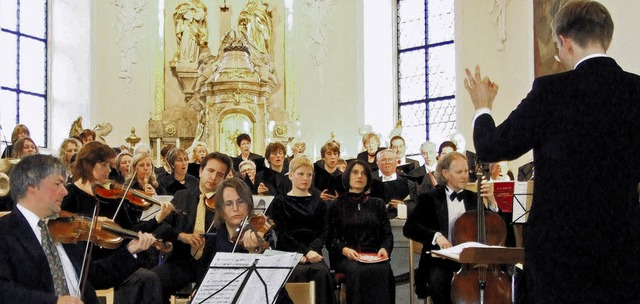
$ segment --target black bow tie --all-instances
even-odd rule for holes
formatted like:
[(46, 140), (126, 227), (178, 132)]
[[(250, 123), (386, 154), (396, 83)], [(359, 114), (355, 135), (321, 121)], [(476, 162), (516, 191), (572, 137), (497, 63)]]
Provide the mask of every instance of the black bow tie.
[(452, 200), (453, 202), (456, 198), (458, 201), (462, 201), (463, 199), (463, 193), (462, 191), (457, 193), (456, 192), (452, 192), (450, 195), (451, 202)]

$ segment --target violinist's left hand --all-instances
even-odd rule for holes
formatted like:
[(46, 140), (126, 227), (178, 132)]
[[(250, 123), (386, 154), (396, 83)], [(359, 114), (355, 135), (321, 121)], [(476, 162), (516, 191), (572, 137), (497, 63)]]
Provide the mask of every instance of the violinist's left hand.
[(255, 232), (249, 230), (244, 232), (242, 240), (242, 246), (250, 252), (255, 252), (257, 248), (259, 248), (261, 244)]
[(381, 248), (378, 252), (379, 253), (377, 253), (380, 258), (386, 258), (384, 259), (388, 258), (388, 253), (385, 248)]
[(127, 246), (127, 248), (131, 254), (135, 254), (146, 250), (154, 243), (155, 243), (156, 239), (152, 234), (146, 233), (138, 232), (138, 239), (135, 239), (130, 242)]
[(155, 218), (158, 223), (160, 223), (172, 212), (174, 208), (173, 206), (174, 205), (169, 202), (161, 202), (160, 209), (158, 213), (157, 212)]
[(151, 184), (147, 183), (144, 187), (144, 193), (150, 196), (156, 196), (157, 194), (155, 189)]
[(318, 263), (322, 261), (323, 260), (323, 256), (317, 253), (316, 251), (310, 250), (305, 256), (308, 262), (313, 263)]

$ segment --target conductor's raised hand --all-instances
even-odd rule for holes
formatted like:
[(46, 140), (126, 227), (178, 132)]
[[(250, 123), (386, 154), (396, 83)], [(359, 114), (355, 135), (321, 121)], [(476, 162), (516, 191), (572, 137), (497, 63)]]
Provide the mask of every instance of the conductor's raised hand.
[(464, 81), (464, 85), (469, 94), (475, 109), (484, 108), (492, 108), (493, 101), (498, 91), (498, 85), (492, 81), (487, 77), (482, 78), (481, 75), (479, 66), (476, 66), (474, 75), (472, 75), (469, 69), (465, 69), (467, 77)]

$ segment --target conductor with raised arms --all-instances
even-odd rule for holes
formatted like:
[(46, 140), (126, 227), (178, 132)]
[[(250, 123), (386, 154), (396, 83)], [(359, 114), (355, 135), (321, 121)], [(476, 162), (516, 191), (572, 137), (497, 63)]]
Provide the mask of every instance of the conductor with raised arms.
[(482, 77), (478, 66), (473, 74), (467, 69), (464, 83), (476, 110), (474, 118), (474, 141), (478, 159), (490, 162), (516, 158), (533, 149), (536, 174), (533, 201), (524, 235), (525, 258), (524, 271), (524, 283), (517, 289), (523, 303), (637, 303), (640, 299), (640, 235), (638, 228), (640, 213), (638, 186), (640, 179), (640, 89), (640, 76), (623, 71), (615, 60), (605, 55), (612, 39), (614, 25), (609, 11), (600, 3), (593, 1), (570, 1), (558, 11), (551, 25), (558, 50), (558, 58), (570, 71), (536, 79), (529, 94), (511, 114), (497, 127), (490, 112), (499, 87), (487, 77)]

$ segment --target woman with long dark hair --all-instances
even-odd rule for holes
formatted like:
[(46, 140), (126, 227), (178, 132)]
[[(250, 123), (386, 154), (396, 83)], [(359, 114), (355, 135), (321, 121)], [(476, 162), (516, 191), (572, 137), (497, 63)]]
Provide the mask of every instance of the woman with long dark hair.
[[(395, 303), (395, 284), (392, 270), (388, 259), (393, 248), (393, 236), (384, 201), (377, 198), (369, 197), (366, 192), (370, 188), (372, 177), (371, 172), (366, 162), (357, 160), (348, 165), (342, 177), (343, 183), (348, 192), (341, 194), (332, 203), (329, 209), (329, 240), (327, 244), (331, 254), (331, 263), (337, 272), (346, 274), (347, 303)], [(372, 257), (376, 263), (363, 263), (365, 256)]]

